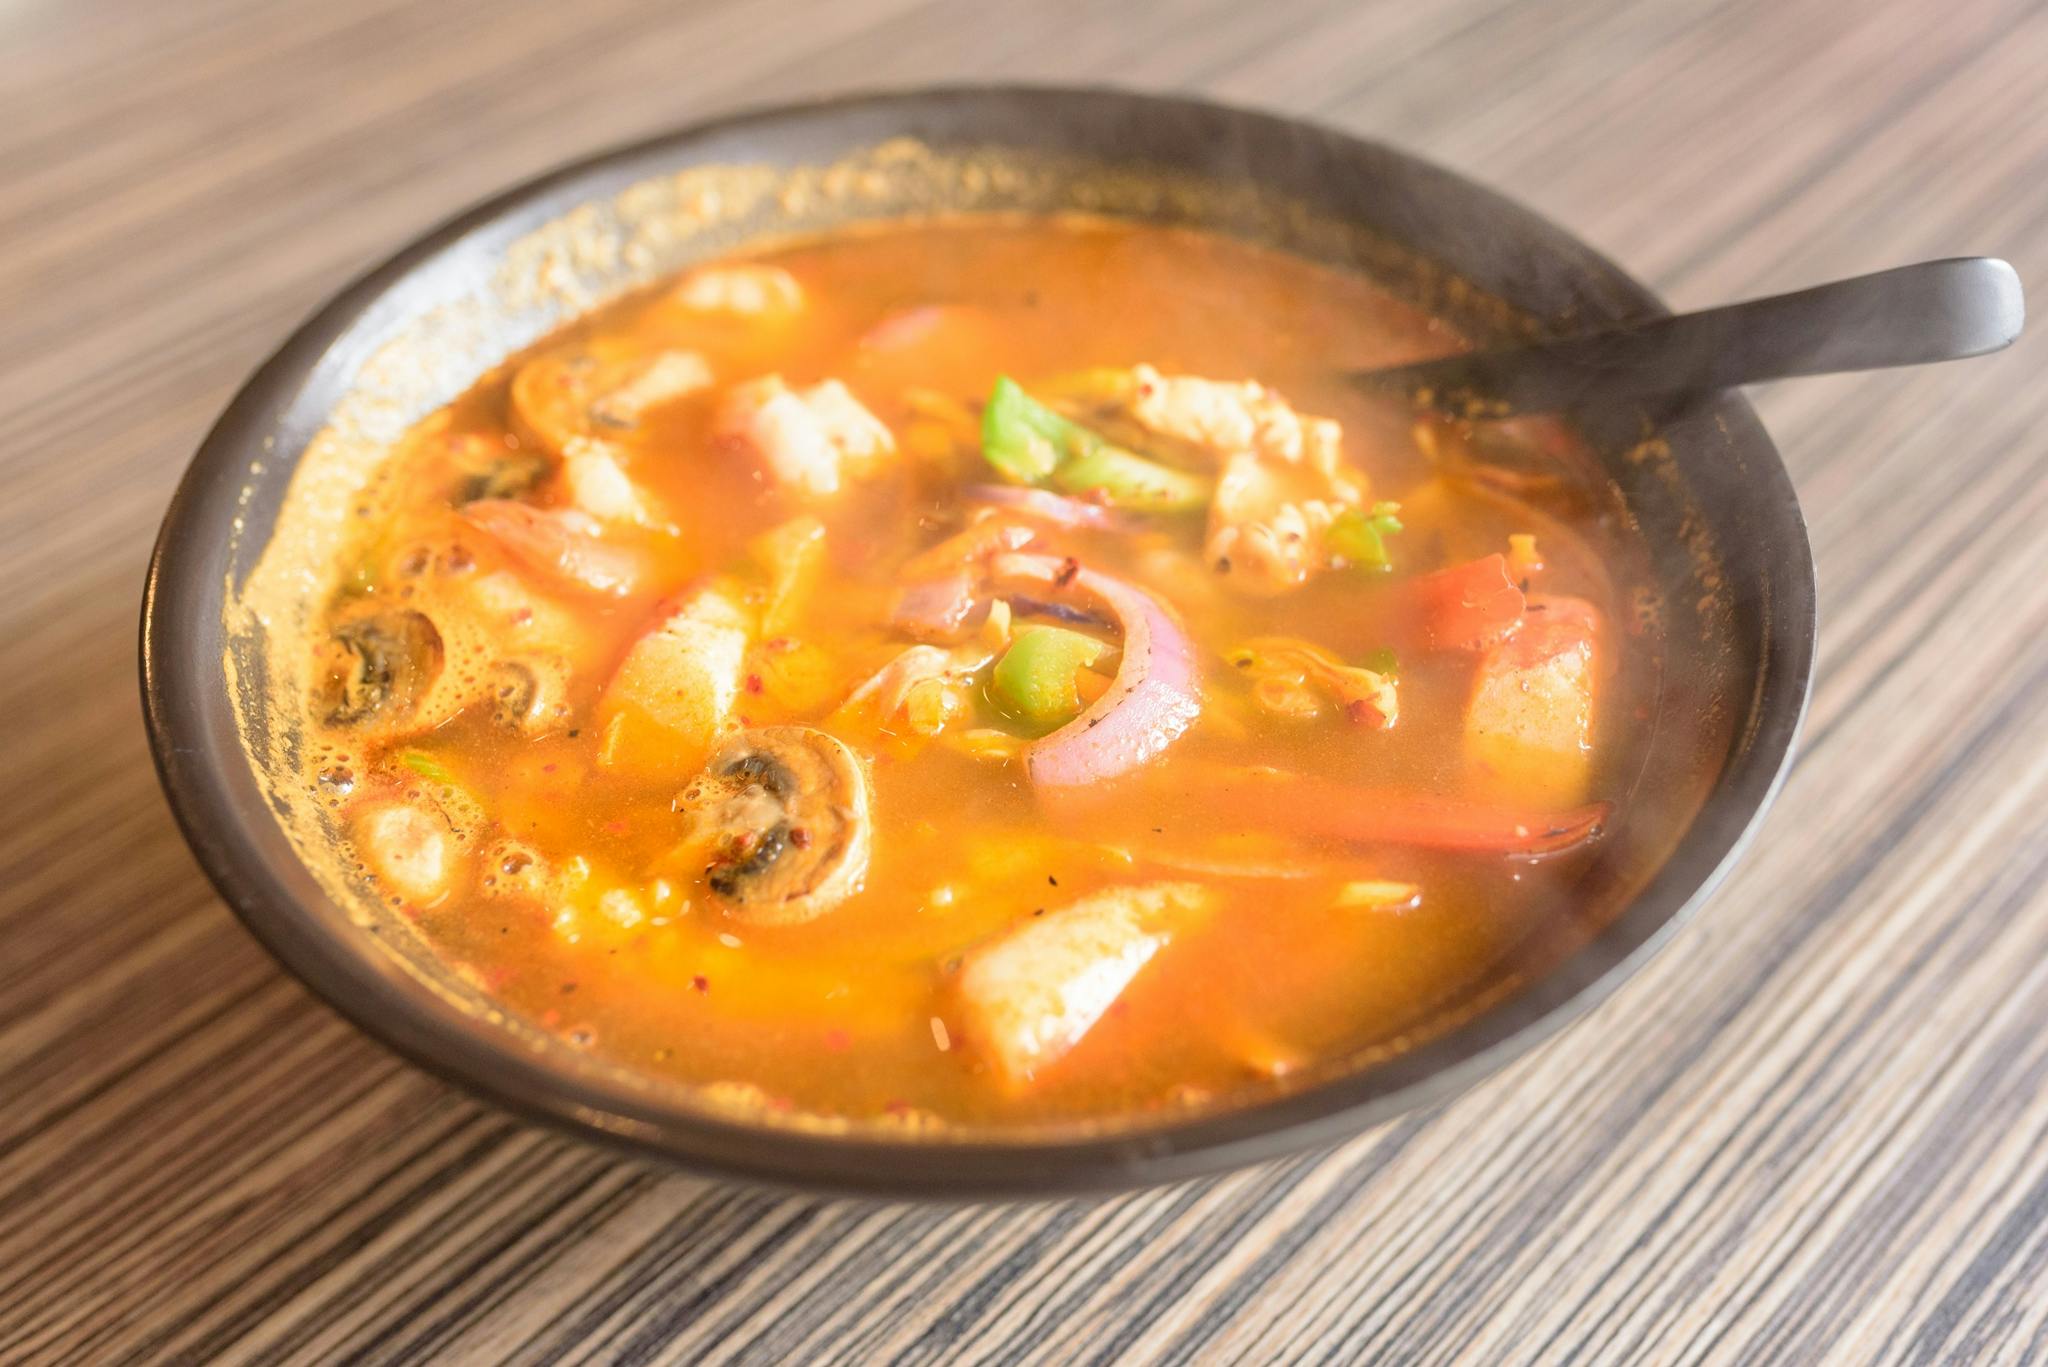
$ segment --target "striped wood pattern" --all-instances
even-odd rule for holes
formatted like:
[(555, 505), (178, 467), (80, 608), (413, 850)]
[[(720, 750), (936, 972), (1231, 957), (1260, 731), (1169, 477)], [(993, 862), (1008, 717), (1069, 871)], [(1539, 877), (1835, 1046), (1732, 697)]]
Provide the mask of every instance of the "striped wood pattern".
[(1517, 193), (1602, 245), (1680, 304), (1699, 304), (1957, 251), (2005, 253), (2048, 300), (2048, 9), (2000, 0), (1754, 0), (1725, 4), (1161, 0), (1143, 5), (917, 0), (300, 4), (247, 0), (26, 0), (0, 20), (0, 974), (0, 1361), (273, 1360), (1401, 1361), (2026, 1359), (2048, 1357), (2048, 491), (2042, 337), (1994, 360), (1931, 372), (1808, 382), (1760, 395), (1812, 515), (1823, 593), (1823, 661), (1805, 751), (1775, 818), (1738, 876), (1666, 954), (1585, 1023), (1457, 1103), (1366, 1135), (1331, 1155), (1127, 1199), (1015, 1208), (920, 1209), (787, 1198), (724, 1188), (617, 1159), (483, 1110), (356, 1036), (271, 965), (209, 892), (174, 832), (145, 759), (133, 687), (133, 616), (148, 539), (189, 450), (238, 380), (319, 297), (428, 221), (555, 160), (733, 105), (863, 84), (1029, 77), (1178, 87), (1309, 114), (1411, 146)]

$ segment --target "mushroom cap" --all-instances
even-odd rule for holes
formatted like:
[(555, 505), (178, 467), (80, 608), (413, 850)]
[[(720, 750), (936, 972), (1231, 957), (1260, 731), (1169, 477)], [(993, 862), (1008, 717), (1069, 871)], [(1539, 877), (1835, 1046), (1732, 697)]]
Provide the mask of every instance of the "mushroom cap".
[(859, 758), (839, 739), (808, 726), (778, 726), (738, 732), (716, 749), (702, 773), (679, 795), (676, 805), (714, 850), (705, 881), (732, 916), (759, 925), (799, 924), (825, 914), (859, 890), (867, 869), (871, 842), (869, 786)]
[(332, 725), (352, 727), (402, 721), (417, 709), (444, 670), (445, 654), (441, 634), (427, 615), (407, 608), (358, 615), (336, 625), (326, 648), (326, 674), (319, 687), (323, 720)]

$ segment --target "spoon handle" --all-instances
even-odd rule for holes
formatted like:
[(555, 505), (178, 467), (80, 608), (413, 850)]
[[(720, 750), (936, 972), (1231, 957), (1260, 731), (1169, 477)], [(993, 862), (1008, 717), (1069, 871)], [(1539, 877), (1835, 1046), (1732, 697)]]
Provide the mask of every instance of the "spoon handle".
[(1914, 365), (1979, 355), (2006, 347), (2020, 334), (2025, 313), (2021, 285), (2011, 265), (1997, 258), (1975, 257), (1923, 262), (1771, 297), (1587, 333), (1537, 345), (1484, 351), (1350, 376), (1361, 385), (1407, 392), (1417, 403), (1463, 416), (1480, 417), (1568, 408), (1589, 400), (1667, 397), (1712, 391), (1769, 379)]

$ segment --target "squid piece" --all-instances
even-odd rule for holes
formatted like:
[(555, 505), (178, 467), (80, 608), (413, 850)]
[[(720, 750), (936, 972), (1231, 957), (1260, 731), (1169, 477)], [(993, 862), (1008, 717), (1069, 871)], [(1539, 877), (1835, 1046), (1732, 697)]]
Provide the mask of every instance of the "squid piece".
[(932, 642), (955, 641), (972, 626), (983, 605), (985, 584), (978, 576), (962, 571), (945, 577), (910, 583), (900, 590), (889, 615), (889, 626), (905, 634)]
[(1010, 932), (967, 953), (956, 981), (964, 1034), (1012, 1086), (1024, 1086), (1068, 1054), (1107, 1011), (1149, 961), (1212, 903), (1214, 894), (1197, 883), (1161, 883), (1107, 889), (1027, 920)]
[(1599, 667), (1605, 663), (1598, 645), (1602, 624), (1598, 610), (1581, 599), (1530, 597), (1521, 629), (1489, 649), (1482, 658), (1465, 717), (1462, 752), (1486, 789), (1500, 799), (1542, 806), (1567, 806), (1584, 800), (1590, 786), (1595, 705)]
[(957, 572), (985, 573), (989, 563), (996, 555), (1024, 548), (1035, 539), (1036, 533), (1030, 528), (993, 514), (976, 516), (965, 528), (913, 556), (901, 569), (901, 577), (908, 582), (939, 578)]
[(619, 431), (635, 429), (647, 412), (711, 387), (714, 378), (707, 362), (697, 352), (663, 351), (623, 374), (622, 380), (592, 401), (587, 410), (594, 426)]
[[(479, 661), (478, 669), (488, 671), (482, 660), (513, 659), (536, 662), (534, 668), (551, 673), (586, 654), (592, 637), (582, 614), (531, 587), (519, 573), (508, 569), (463, 576), (450, 582), (422, 585), (420, 597), (429, 612), (434, 613), (451, 645)], [(559, 662), (542, 666), (542, 659)]]
[(988, 570), (996, 556), (1028, 546), (1037, 536), (1033, 530), (984, 509), (962, 530), (913, 556), (898, 572), (904, 584), (890, 613), (890, 626), (907, 634), (939, 643), (956, 641), (976, 626), (990, 593)]
[(803, 515), (782, 523), (748, 542), (749, 554), (769, 577), (767, 596), (761, 612), (761, 631), (764, 636), (779, 637), (795, 625), (815, 590), (826, 566), (826, 527), (816, 517)]
[(847, 479), (870, 474), (897, 451), (893, 435), (839, 380), (828, 380), (801, 390), (792, 389), (780, 375), (770, 375), (732, 388), (716, 425), (720, 438), (749, 452), (769, 477), (780, 485), (813, 498), (835, 495)]
[(653, 775), (687, 772), (697, 769), (718, 742), (740, 694), (752, 622), (732, 596), (707, 588), (632, 645), (606, 688), (597, 708), (601, 735), (598, 762), (607, 769)]

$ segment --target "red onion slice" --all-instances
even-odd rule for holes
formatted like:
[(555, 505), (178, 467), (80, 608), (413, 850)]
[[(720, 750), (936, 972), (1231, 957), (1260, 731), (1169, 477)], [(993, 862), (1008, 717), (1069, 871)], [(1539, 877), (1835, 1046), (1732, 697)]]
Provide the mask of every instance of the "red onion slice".
[(1098, 602), (1116, 618), (1122, 630), (1122, 658), (1111, 686), (1074, 721), (1025, 748), (1028, 775), (1040, 790), (1066, 789), (1096, 783), (1135, 769), (1159, 755), (1190, 726), (1200, 711), (1194, 649), (1168, 609), (1146, 592), (1121, 581), (1079, 567), (1072, 561), (1042, 555), (1006, 554), (992, 562), (996, 584), (1026, 582), (1052, 597), (1076, 595)]
[(979, 577), (964, 571), (955, 575), (908, 584), (899, 594), (890, 616), (890, 626), (924, 640), (948, 640), (958, 637), (982, 614), (985, 607)]
[(1119, 531), (1128, 530), (1134, 525), (1131, 519), (1106, 506), (1032, 487), (994, 484), (982, 484), (969, 487), (964, 493), (971, 500), (991, 504), (1035, 516), (1064, 528)]

